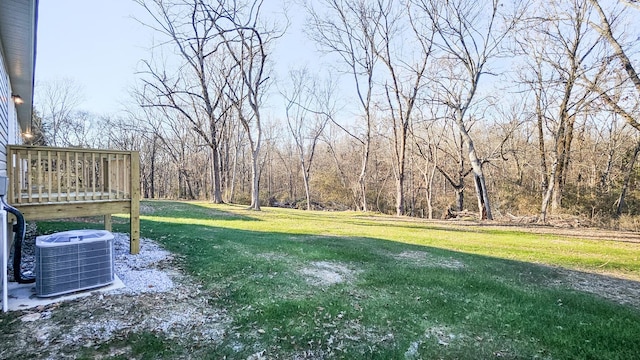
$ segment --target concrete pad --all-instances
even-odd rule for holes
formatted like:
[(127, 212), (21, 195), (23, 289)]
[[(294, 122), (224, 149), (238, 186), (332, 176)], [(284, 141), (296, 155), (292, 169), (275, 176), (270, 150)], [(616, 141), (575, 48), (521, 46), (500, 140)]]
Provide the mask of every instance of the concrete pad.
[(8, 282), (8, 307), (9, 311), (23, 310), (55, 303), (72, 300), (88, 296), (96, 292), (107, 292), (125, 287), (125, 286), (118, 276), (114, 274), (114, 281), (112, 284), (102, 287), (90, 289), (58, 296), (45, 298), (40, 298), (35, 295), (35, 283), (27, 284), (19, 284), (16, 282)]

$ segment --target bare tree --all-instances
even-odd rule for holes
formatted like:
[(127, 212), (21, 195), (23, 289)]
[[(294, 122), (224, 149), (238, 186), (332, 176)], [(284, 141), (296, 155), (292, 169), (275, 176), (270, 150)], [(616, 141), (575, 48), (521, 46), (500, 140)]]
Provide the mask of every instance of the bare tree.
[(136, 0), (150, 15), (153, 22), (146, 25), (160, 33), (168, 39), (168, 44), (172, 45), (180, 59), (178, 68), (174, 70), (166, 69), (166, 62), (144, 61), (142, 98), (144, 106), (154, 106), (167, 108), (186, 121), (185, 125), (192, 129), (210, 148), (212, 173), (212, 200), (216, 203), (222, 203), (221, 179), (222, 175), (219, 144), (220, 130), (231, 109), (230, 103), (224, 94), (231, 83), (228, 79), (232, 68), (237, 65), (225, 61), (225, 56), (221, 48), (226, 40), (219, 33), (219, 22), (226, 22), (226, 14), (238, 11), (224, 2), (218, 2), (214, 4), (199, 0), (183, 1)]
[[(448, 141), (445, 132), (449, 129), (445, 126), (438, 126), (442, 123), (438, 118), (435, 107), (429, 107), (430, 113), (428, 119), (423, 113), (419, 121), (412, 122), (411, 127), (411, 133), (415, 143), (417, 153), (424, 162), (424, 167), (420, 167), (419, 170), (423, 177), (425, 189), (425, 197), (427, 205), (427, 217), (433, 220), (434, 210), (434, 181), (436, 173), (439, 172), (448, 180), (450, 184), (454, 181), (439, 164), (440, 163), (439, 154), (442, 143)], [(464, 178), (460, 172), (461, 179), (459, 184), (452, 185), (456, 193), (456, 198), (457, 210), (462, 210), (463, 200)], [(464, 160), (461, 155), (458, 159), (464, 168)]]
[[(432, 217), (448, 210), (464, 210), (464, 192), (474, 187), (481, 215), (537, 213), (543, 221), (555, 210), (572, 209), (597, 219), (598, 214), (637, 213), (638, 192), (633, 187), (637, 179), (639, 97), (633, 78), (637, 50), (628, 21), (637, 12), (632, 1), (556, 0), (530, 10), (526, 28), (514, 27), (513, 2), (457, 0), (309, 0), (308, 35), (332, 63), (312, 77), (309, 70), (294, 72), (294, 80), (277, 88), (286, 96), (285, 107), (268, 106), (270, 75), (272, 41), (280, 35), (263, 22), (269, 18), (260, 1), (135, 0), (153, 12), (145, 22), (155, 29), (158, 42), (141, 65), (139, 86), (134, 94), (140, 106), (124, 116), (106, 116), (78, 111), (78, 103), (60, 100), (47, 117), (42, 102), (35, 102), (54, 145), (105, 147), (141, 151), (142, 189), (146, 197), (196, 199), (257, 204), (268, 197), (289, 202), (306, 197), (306, 206), (359, 210)], [(346, 101), (354, 101), (336, 113), (321, 80), (340, 74)], [(517, 56), (503, 52), (507, 46), (519, 44)], [(495, 89), (515, 89), (506, 97)], [(513, 68), (517, 79), (507, 76)]]
[(83, 88), (78, 82), (70, 78), (64, 78), (45, 82), (41, 82), (36, 85), (35, 96), (36, 109), (42, 118), (44, 133), (48, 144), (52, 146), (67, 146), (76, 145), (69, 142), (67, 135), (74, 130), (76, 112), (83, 98)]
[(380, 23), (382, 15), (366, 2), (357, 0), (322, 0), (318, 2), (324, 11), (314, 6), (309, 2), (306, 7), (310, 17), (307, 35), (320, 46), (325, 53), (337, 55), (341, 62), (342, 71), (350, 76), (353, 80), (357, 97), (362, 113), (363, 129), (361, 134), (354, 134), (341, 125), (335, 123), (361, 145), (361, 163), (358, 181), (360, 189), (361, 210), (368, 211), (366, 181), (371, 145), (373, 122), (373, 104), (374, 70), (378, 58), (372, 46), (370, 37), (376, 32), (376, 28)]
[(224, 126), (220, 135), (219, 143), (221, 144), (222, 154), (221, 158), (223, 173), (223, 180), (225, 191), (226, 201), (233, 203), (236, 193), (236, 188), (238, 176), (238, 167), (241, 166), (242, 159), (241, 154), (246, 144), (245, 138), (247, 134), (243, 131), (242, 126), (236, 116), (229, 116), (228, 120), (224, 122)]
[[(528, 39), (519, 42), (530, 63), (522, 74), (523, 81), (533, 92), (535, 101), (539, 146), (539, 155), (541, 159), (543, 193), (540, 215), (541, 222), (546, 222), (549, 205), (553, 211), (558, 211), (562, 206), (562, 200), (570, 164), (574, 132), (595, 94), (582, 84), (583, 80), (596, 76), (599, 70), (597, 64), (601, 46), (600, 37), (589, 28), (590, 9), (586, 0), (574, 0), (566, 2), (558, 3), (553, 6), (537, 9), (532, 16), (535, 20), (530, 28)], [(544, 129), (548, 129), (552, 135), (550, 166), (545, 159), (546, 155), (545, 134)]]
[(287, 123), (295, 144), (298, 153), (307, 202), (307, 210), (312, 210), (310, 182), (312, 165), (318, 142), (328, 123), (335, 113), (335, 102), (333, 98), (336, 84), (329, 77), (323, 85), (317, 78), (311, 76), (306, 68), (291, 70), (289, 74), (290, 78), (289, 90), (281, 90), (286, 100), (285, 108)]
[(138, 151), (140, 155), (140, 170), (142, 195), (146, 198), (152, 199), (156, 197), (156, 172), (157, 168), (156, 164), (160, 150), (160, 142), (155, 132), (151, 131), (147, 121), (140, 121), (141, 114), (127, 110), (123, 116), (117, 116), (111, 115), (103, 116), (98, 119), (97, 126), (100, 130), (96, 134), (99, 141), (94, 143), (98, 148), (114, 149), (128, 151)]
[[(192, 167), (197, 155), (197, 139), (188, 127), (184, 126), (185, 119), (179, 115), (173, 116), (171, 107), (143, 107), (141, 112), (135, 114), (138, 132), (146, 139), (152, 139), (157, 142), (173, 171), (171, 176), (164, 181), (170, 181), (175, 177), (177, 186), (171, 188), (178, 199), (188, 199), (192, 200), (197, 198), (193, 186), (196, 176), (202, 171)], [(157, 170), (153, 166), (151, 170)]]
[(482, 77), (489, 72), (489, 62), (504, 53), (503, 43), (515, 28), (516, 24), (520, 19), (523, 10), (519, 2), (506, 6), (497, 0), (488, 1), (454, 0), (443, 2), (435, 0), (414, 0), (415, 5), (423, 10), (433, 23), (437, 33), (436, 45), (445, 55), (439, 59), (442, 66), (449, 69), (449, 76), (438, 81), (439, 100), (454, 110), (454, 120), (463, 139), (473, 172), (479, 211), (483, 219), (492, 219), (491, 205), (481, 159), (476, 150), (475, 144), (470, 132), (470, 122), (473, 118), (472, 111)]
[(99, 119), (96, 115), (86, 111), (75, 111), (69, 120), (68, 127), (62, 134), (63, 143), (67, 146), (87, 148), (92, 147), (99, 147), (99, 137), (95, 135), (96, 126)]
[[(383, 106), (384, 117), (390, 119), (393, 136), (393, 147), (392, 156), (396, 186), (396, 216), (404, 215), (405, 189), (404, 190), (407, 144), (413, 112), (418, 97), (422, 93), (433, 45), (434, 30), (433, 25), (430, 21), (424, 21), (422, 16), (413, 16), (409, 5), (403, 8), (399, 8), (399, 2), (393, 1), (378, 0), (369, 12), (370, 22), (375, 27), (373, 33), (366, 33), (371, 48), (386, 70), (382, 81), (384, 81), (383, 89), (386, 106)], [(410, 43), (417, 44), (416, 48), (405, 49), (399, 45), (403, 43)], [(411, 31), (401, 31), (407, 21)]]
[[(357, 151), (361, 144), (353, 141), (351, 137), (346, 138), (339, 136), (345, 133), (342, 128), (331, 123), (323, 135), (322, 140), (330, 157), (328, 161), (335, 169), (335, 174), (338, 181), (335, 188), (341, 188), (351, 195), (347, 199), (343, 200), (344, 205), (355, 210), (362, 209), (361, 194), (362, 196), (360, 184), (357, 180), (361, 172)], [(351, 180), (355, 177), (356, 181)]]
[[(453, 121), (452, 110), (445, 106), (438, 106), (435, 102), (422, 107), (423, 113), (429, 110), (429, 118), (424, 120), (425, 114), (422, 115), (423, 119), (412, 127), (412, 132), (419, 154), (425, 161), (426, 166), (433, 163), (433, 170), (440, 174), (445, 181), (454, 191), (453, 211), (464, 211), (464, 201), (465, 179), (473, 171), (465, 161), (464, 142), (462, 137)], [(426, 199), (431, 203), (431, 194)], [(427, 186), (427, 192), (431, 187)]]
[[(518, 81), (525, 86), (525, 92), (533, 93), (530, 100), (533, 104), (531, 112), (531, 117), (535, 122), (535, 135), (537, 138), (537, 150), (540, 178), (540, 182), (539, 193), (544, 197), (549, 185), (549, 177), (547, 159), (547, 149), (545, 131), (547, 127), (547, 119), (549, 118), (553, 99), (548, 97), (554, 81), (546, 71), (547, 66), (535, 44), (544, 42), (534, 33), (519, 41), (519, 47), (516, 51), (525, 56), (517, 73)], [(544, 45), (539, 47), (544, 49)], [(546, 210), (542, 212), (546, 214)]]
[(211, 14), (219, 17), (215, 22), (215, 26), (224, 46), (239, 80), (239, 86), (228, 85), (228, 95), (237, 112), (237, 116), (247, 135), (251, 150), (251, 209), (260, 210), (260, 154), (263, 137), (262, 101), (268, 89), (269, 81), (269, 69), (267, 61), (269, 45), (282, 35), (273, 26), (268, 29), (261, 25), (260, 16), (263, 0), (255, 0), (244, 6), (234, 1), (232, 6), (219, 14)]
[[(631, 16), (640, 14), (640, 4), (633, 0), (621, 1), (627, 8), (620, 10), (615, 10), (607, 14), (598, 0), (588, 0), (590, 5), (594, 8), (600, 20), (599, 24), (591, 22), (591, 26), (600, 34), (613, 50), (615, 56), (603, 58), (602, 67), (610, 69), (614, 73), (612, 77), (604, 75), (592, 81), (587, 80), (592, 89), (599, 93), (606, 104), (611, 108), (614, 113), (619, 115), (630, 125), (637, 130), (640, 130), (640, 123), (637, 119), (637, 110), (640, 105), (640, 77), (628, 54), (630, 50), (629, 45), (625, 46), (622, 32), (616, 35), (614, 26), (616, 21), (621, 19), (630, 12), (635, 11)], [(625, 197), (627, 193), (632, 172), (640, 150), (640, 143), (635, 148), (627, 166), (621, 191), (619, 196), (615, 203), (615, 214), (619, 216), (625, 203)], [(620, 76), (623, 71), (628, 76)], [(636, 43), (635, 39), (630, 44)], [(619, 95), (625, 93), (624, 97)], [(616, 67), (620, 63), (620, 68)]]

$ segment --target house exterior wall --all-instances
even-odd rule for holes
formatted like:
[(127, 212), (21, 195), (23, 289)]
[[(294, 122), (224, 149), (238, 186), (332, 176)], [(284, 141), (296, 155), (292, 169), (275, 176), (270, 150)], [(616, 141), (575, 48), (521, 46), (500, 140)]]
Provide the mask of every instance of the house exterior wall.
[(7, 176), (7, 171), (6, 146), (9, 144), (20, 144), (21, 140), (18, 122), (14, 104), (11, 98), (11, 88), (3, 54), (2, 53), (2, 45), (0, 42), (0, 176)]
[(9, 80), (5, 65), (4, 57), (0, 48), (0, 176), (6, 176), (7, 165), (6, 156), (6, 145), (8, 144), (9, 134), (9, 110), (11, 99), (11, 95), (9, 87)]

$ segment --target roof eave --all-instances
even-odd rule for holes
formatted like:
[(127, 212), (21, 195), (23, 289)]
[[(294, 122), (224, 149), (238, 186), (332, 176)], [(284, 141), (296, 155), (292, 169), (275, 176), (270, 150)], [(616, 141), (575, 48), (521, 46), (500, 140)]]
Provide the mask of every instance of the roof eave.
[(0, 33), (3, 51), (11, 85), (12, 95), (19, 95), (25, 103), (16, 106), (18, 121), (23, 132), (30, 131), (33, 108), (34, 81), (36, 54), (37, 18), (38, 0), (2, 0), (0, 4)]

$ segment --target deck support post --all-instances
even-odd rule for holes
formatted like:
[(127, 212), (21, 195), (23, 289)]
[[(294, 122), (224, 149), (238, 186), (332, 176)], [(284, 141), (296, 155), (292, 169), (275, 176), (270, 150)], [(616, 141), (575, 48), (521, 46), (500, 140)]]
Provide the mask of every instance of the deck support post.
[(131, 192), (130, 226), (130, 254), (138, 254), (140, 249), (140, 174), (140, 158), (138, 152), (131, 152), (131, 182), (130, 186)]
[(112, 232), (112, 218), (111, 214), (106, 214), (108, 215), (104, 215), (104, 229), (110, 232)]

